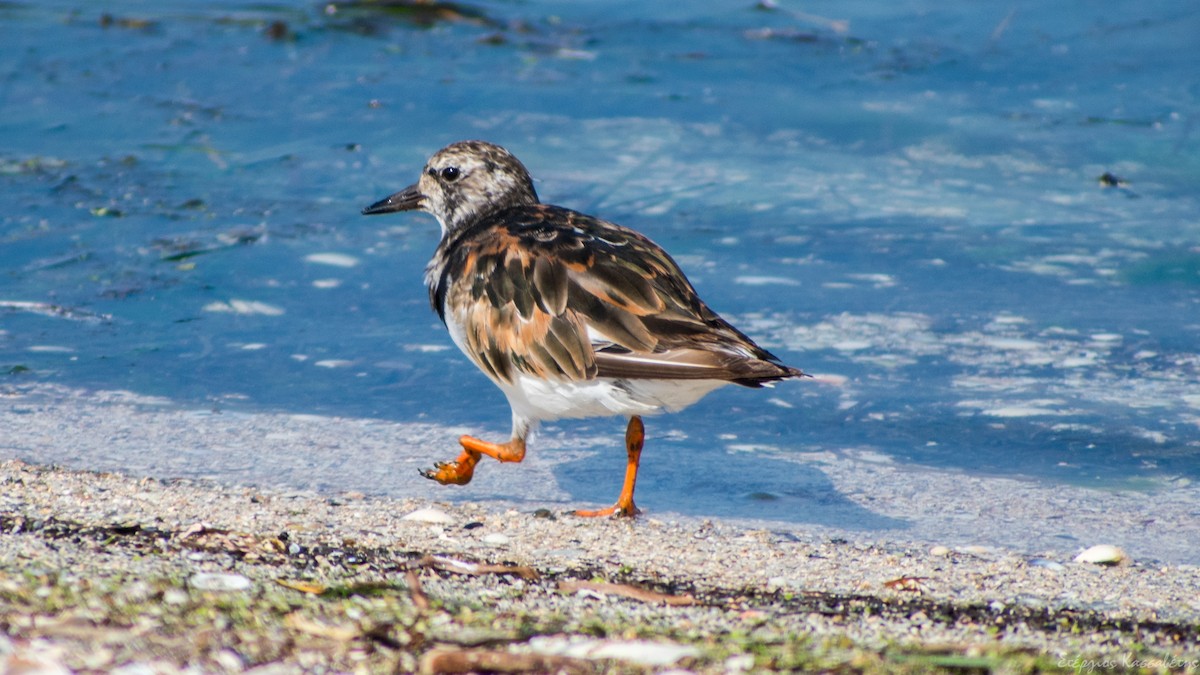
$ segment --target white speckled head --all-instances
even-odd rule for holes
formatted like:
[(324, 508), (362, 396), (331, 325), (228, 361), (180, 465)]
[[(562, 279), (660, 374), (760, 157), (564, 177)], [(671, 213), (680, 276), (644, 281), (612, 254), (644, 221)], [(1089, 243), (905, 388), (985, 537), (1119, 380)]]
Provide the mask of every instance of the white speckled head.
[(409, 210), (422, 210), (436, 217), (445, 235), (465, 227), (487, 213), (513, 206), (539, 203), (529, 172), (518, 159), (502, 147), (482, 141), (460, 141), (445, 147), (430, 157), (418, 182), (364, 209), (363, 213), (367, 215)]

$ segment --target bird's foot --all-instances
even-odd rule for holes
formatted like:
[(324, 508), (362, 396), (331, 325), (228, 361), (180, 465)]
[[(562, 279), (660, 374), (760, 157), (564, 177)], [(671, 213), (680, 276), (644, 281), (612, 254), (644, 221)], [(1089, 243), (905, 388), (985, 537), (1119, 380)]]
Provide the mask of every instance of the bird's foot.
[(579, 517), (589, 517), (587, 518), (600, 517), (633, 518), (641, 514), (641, 510), (637, 508), (631, 500), (625, 505), (619, 502), (609, 507), (597, 510), (577, 510), (573, 513)]
[(517, 436), (505, 443), (493, 443), (470, 436), (465, 435), (459, 438), (459, 442), (464, 449), (464, 455), (471, 453), (477, 458), (481, 455), (487, 455), (501, 462), (521, 462), (526, 452), (525, 438)]
[(466, 485), (472, 480), (474, 469), (480, 457), (479, 453), (465, 449), (456, 460), (436, 463), (432, 469), (420, 469), (419, 473), (424, 477), (435, 481), (441, 484)]
[(418, 472), (424, 477), (445, 484), (464, 485), (470, 483), (476, 465), (484, 454), (503, 462), (520, 462), (523, 458), (526, 450), (524, 438), (516, 437), (505, 443), (499, 444), (489, 442), (465, 435), (458, 440), (464, 449), (459, 457), (449, 462), (439, 462), (431, 469), (422, 469)]
[(640, 458), (645, 436), (643, 423), (639, 416), (633, 416), (630, 420), (626, 431), (627, 465), (625, 479), (621, 492), (615, 504), (610, 507), (593, 511), (587, 510), (577, 510), (574, 514), (580, 517), (606, 517), (611, 516), (625, 518), (633, 518), (642, 512), (636, 507), (633, 498)]

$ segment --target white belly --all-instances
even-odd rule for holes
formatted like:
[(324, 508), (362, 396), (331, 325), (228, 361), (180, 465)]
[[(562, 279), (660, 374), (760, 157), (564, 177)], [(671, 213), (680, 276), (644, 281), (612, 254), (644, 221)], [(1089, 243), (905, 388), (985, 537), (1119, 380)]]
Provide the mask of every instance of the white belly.
[(497, 383), (508, 399), (515, 417), (521, 417), (534, 422), (568, 418), (643, 415), (677, 411), (691, 405), (708, 393), (728, 383), (720, 380), (649, 380), (602, 378), (583, 381), (547, 381), (519, 374), (512, 384)]
[[(710, 392), (729, 383), (721, 380), (664, 380), (599, 378), (581, 381), (548, 381), (517, 373), (513, 383), (495, 381), (507, 398), (513, 413), (514, 429), (536, 426), (538, 422), (569, 418), (645, 415), (678, 411), (694, 403)], [(470, 357), (463, 332), (457, 321), (446, 321), (452, 339), (462, 352)]]

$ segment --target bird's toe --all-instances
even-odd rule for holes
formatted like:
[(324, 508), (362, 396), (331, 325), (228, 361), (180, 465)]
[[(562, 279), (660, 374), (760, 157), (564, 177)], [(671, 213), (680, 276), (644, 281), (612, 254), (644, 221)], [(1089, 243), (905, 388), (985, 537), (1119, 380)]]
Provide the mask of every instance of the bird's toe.
[(474, 466), (457, 461), (435, 463), (433, 469), (419, 469), (420, 475), (444, 485), (464, 485), (470, 482), (473, 476)]

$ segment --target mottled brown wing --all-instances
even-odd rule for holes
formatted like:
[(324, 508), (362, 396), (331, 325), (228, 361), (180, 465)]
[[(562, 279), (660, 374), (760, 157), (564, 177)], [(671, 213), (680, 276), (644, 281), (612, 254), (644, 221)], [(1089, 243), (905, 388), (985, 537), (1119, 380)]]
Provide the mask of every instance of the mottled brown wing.
[(801, 373), (784, 365), (706, 307), (675, 262), (659, 247), (637, 232), (576, 212), (545, 204), (507, 209), (445, 244), (439, 278), (430, 290), (435, 307), (465, 329), (464, 341), (477, 364), (497, 380), (511, 381), (515, 370), (544, 378), (586, 379), (597, 377), (727, 380), (751, 386)]
[(537, 255), (504, 227), (498, 225), (463, 239), (453, 251), (438, 286), (432, 289), (436, 307), (441, 293), (443, 318), (462, 327), (464, 340), (469, 356), (493, 379), (510, 383), (517, 371), (548, 379), (584, 380), (597, 376), (594, 353), (579, 319), (567, 306), (565, 269), (551, 258)]

